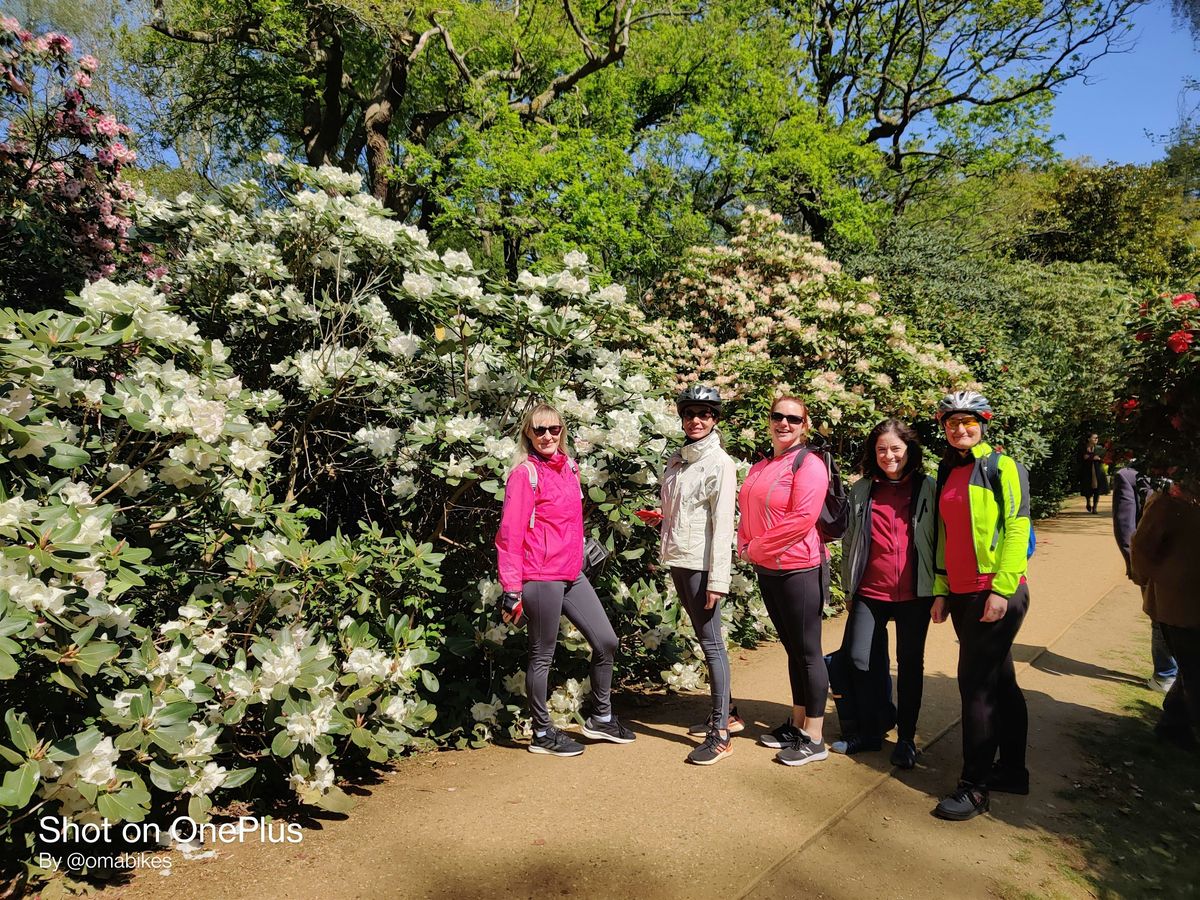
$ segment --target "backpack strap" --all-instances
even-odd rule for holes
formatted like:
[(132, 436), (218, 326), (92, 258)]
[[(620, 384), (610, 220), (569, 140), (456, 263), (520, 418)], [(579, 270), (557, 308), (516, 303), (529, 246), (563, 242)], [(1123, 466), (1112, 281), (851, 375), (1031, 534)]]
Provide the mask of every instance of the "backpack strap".
[(793, 460), (791, 468), (793, 475), (796, 473), (811, 450), (806, 444), (797, 449), (793, 454)]
[[(530, 460), (526, 459), (521, 465), (527, 471), (532, 491), (536, 495), (538, 483), (538, 477), (535, 464)], [(535, 497), (535, 508), (531, 513), (529, 523), (529, 528), (533, 529), (536, 516), (536, 496)]]

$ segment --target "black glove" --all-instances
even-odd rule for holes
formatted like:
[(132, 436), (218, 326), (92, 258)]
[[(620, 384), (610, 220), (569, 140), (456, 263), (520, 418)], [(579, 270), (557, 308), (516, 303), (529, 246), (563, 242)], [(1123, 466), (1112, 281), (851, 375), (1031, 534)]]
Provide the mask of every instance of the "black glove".
[(523, 613), (523, 604), (522, 595), (518, 592), (505, 592), (502, 596), (501, 601), (502, 617), (505, 622), (518, 623)]

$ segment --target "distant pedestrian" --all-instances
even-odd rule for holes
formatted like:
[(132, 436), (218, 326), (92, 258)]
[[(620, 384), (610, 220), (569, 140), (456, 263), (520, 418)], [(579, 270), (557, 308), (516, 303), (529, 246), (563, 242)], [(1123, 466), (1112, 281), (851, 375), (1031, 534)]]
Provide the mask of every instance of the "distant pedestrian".
[(1195, 728), (1200, 727), (1200, 592), (1197, 588), (1200, 583), (1200, 498), (1173, 485), (1169, 490), (1155, 492), (1147, 502), (1140, 522), (1131, 540), (1131, 567), (1133, 580), (1143, 587), (1143, 606), (1150, 618), (1160, 625), (1164, 637), (1178, 665), (1177, 676), (1164, 700), (1162, 716), (1155, 729), (1159, 737), (1191, 750), (1196, 748)]
[(963, 765), (958, 787), (939, 802), (933, 814), (948, 820), (967, 820), (990, 809), (989, 790), (1028, 794), (1030, 777), (1026, 766), (1028, 715), (1024, 696), (1017, 682), (1011, 649), (1030, 604), (1026, 574), (1031, 528), (1027, 471), (1009, 456), (997, 453), (982, 439), (994, 412), (985, 397), (971, 390), (949, 393), (938, 405), (938, 419), (949, 445), (938, 472), (939, 521), (932, 620), (940, 624), (949, 614), (959, 641), (958, 683), (962, 705)]
[[(1119, 469), (1112, 478), (1113, 525), (1115, 538), (1126, 564), (1126, 576), (1132, 579), (1130, 548), (1133, 535), (1142, 515), (1147, 500), (1154, 487), (1154, 480), (1142, 474), (1132, 464)], [(1169, 692), (1177, 673), (1177, 664), (1167, 644), (1160, 625), (1151, 621), (1151, 649), (1153, 672), (1147, 682), (1149, 688), (1165, 694)]]
[(1085, 499), (1086, 510), (1090, 513), (1098, 513), (1099, 496), (1109, 493), (1108, 477), (1105, 470), (1103, 449), (1099, 445), (1099, 434), (1093, 433), (1089, 437), (1081, 456), (1080, 474), (1081, 492)]

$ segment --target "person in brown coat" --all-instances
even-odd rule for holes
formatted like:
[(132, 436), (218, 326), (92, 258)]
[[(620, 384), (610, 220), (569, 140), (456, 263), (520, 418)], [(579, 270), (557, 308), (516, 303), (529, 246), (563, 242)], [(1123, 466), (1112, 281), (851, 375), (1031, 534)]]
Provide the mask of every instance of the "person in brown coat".
[(1160, 737), (1191, 749), (1197, 747), (1193, 727), (1200, 727), (1200, 499), (1176, 486), (1167, 491), (1155, 493), (1147, 503), (1131, 542), (1131, 574), (1134, 582), (1142, 586), (1144, 610), (1153, 621), (1158, 623), (1178, 665), (1177, 679), (1164, 699), (1162, 716), (1155, 730)]

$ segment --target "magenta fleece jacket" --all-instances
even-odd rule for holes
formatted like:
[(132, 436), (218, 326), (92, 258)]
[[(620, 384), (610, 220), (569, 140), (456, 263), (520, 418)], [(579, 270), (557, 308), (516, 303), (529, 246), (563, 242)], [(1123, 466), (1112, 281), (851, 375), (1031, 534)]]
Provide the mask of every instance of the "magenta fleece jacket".
[(738, 550), (741, 557), (765, 569), (785, 571), (811, 568), (821, 564), (824, 553), (822, 540), (816, 527), (828, 488), (829, 475), (821, 458), (815, 453), (809, 453), (793, 476), (794, 449), (779, 456), (759, 461), (749, 471), (739, 493), (739, 509)]
[(533, 491), (527, 466), (518, 466), (508, 475), (500, 526), (495, 540), (500, 583), (504, 591), (519, 592), (527, 581), (574, 581), (582, 571), (584, 539), (581, 488), (575, 462), (560, 452), (548, 460), (533, 452), (528, 459), (537, 468), (537, 491)]

